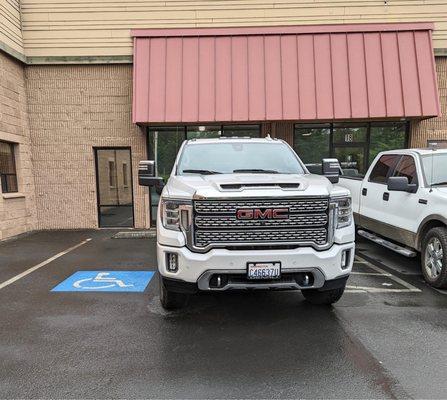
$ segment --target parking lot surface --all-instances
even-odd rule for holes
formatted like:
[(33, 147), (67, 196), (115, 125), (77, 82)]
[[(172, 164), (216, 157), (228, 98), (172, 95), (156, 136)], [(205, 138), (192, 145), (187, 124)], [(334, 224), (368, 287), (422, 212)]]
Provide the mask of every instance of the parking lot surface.
[[(35, 233), (0, 245), (0, 398), (143, 398), (288, 398), (292, 397), (369, 398), (445, 398), (447, 392), (446, 365), (447, 294), (428, 287), (423, 281), (416, 261), (403, 258), (369, 243), (359, 242), (354, 271), (343, 299), (332, 307), (317, 307), (306, 303), (299, 292), (262, 292), (203, 294), (194, 296), (185, 311), (165, 312), (159, 304), (157, 274), (147, 274), (148, 284), (144, 292), (51, 291), (77, 272), (94, 271), (93, 275), (82, 275), (79, 285), (113, 286), (110, 279), (118, 279), (123, 271), (156, 271), (155, 239), (111, 239), (117, 230), (92, 231)], [(123, 277), (120, 285), (130, 285)]]

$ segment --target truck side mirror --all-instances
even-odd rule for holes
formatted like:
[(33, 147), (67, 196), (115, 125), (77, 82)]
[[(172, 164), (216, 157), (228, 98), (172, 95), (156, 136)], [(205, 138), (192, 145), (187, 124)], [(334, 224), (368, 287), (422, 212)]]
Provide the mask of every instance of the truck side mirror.
[(338, 160), (333, 158), (331, 159), (327, 158), (329, 159), (323, 159), (322, 162), (322, 171), (324, 176), (332, 183), (338, 183), (339, 181), (340, 171), (341, 169), (340, 164)]
[(407, 177), (390, 177), (389, 179), (388, 177), (387, 187), (388, 191), (398, 191), (410, 193), (415, 193), (417, 190), (417, 185), (415, 184), (409, 184), (409, 181)]
[(143, 160), (145, 161), (140, 161), (139, 166), (138, 172), (139, 186), (153, 186), (157, 187), (162, 185), (163, 181), (162, 178), (155, 176), (155, 161), (150, 160)]

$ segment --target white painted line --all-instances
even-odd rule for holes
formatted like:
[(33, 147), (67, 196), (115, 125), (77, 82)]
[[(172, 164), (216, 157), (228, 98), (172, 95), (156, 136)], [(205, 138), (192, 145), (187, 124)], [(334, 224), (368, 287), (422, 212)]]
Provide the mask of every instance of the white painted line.
[[(396, 276), (392, 274), (390, 274), (389, 278), (406, 288), (412, 292), (422, 292), (422, 290), (421, 290)], [(357, 257), (361, 260), (365, 262), (368, 266), (369, 267), (378, 272), (382, 274), (387, 274), (387, 272), (375, 265), (370, 263), (370, 262), (363, 259), (358, 256)]]
[(6, 281), (0, 284), (0, 290), (8, 286), (22, 278), (44, 266), (59, 258), (76, 249), (89, 242), (91, 239), (90, 237), (74, 246), (67, 249), (57, 254), (38, 264), (13, 277)]
[(401, 293), (420, 292), (422, 291), (416, 288), (412, 289), (391, 289), (379, 288), (371, 287), (357, 286), (353, 285), (355, 286), (347, 286), (345, 287), (349, 290), (361, 291), (373, 293)]
[(382, 273), (374, 272), (376, 273), (370, 272), (361, 272), (353, 271), (352, 270), (351, 275), (359, 275), (376, 276), (383, 276), (388, 277), (393, 276), (389, 273)]

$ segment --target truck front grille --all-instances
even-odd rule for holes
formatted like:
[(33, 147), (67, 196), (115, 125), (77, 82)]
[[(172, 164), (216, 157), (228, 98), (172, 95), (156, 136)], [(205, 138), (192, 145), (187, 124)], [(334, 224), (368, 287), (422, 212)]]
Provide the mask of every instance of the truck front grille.
[[(328, 243), (329, 211), (329, 200), (325, 198), (290, 198), (284, 199), (205, 200), (194, 200), (194, 243), (196, 248), (206, 248), (232, 246), (290, 244), (314, 244), (318, 246), (323, 246)], [(237, 217), (237, 212), (242, 209), (247, 210), (258, 210), (262, 213), (269, 209), (288, 209), (287, 217), (278, 219), (268, 218), (261, 216), (257, 218), (241, 219)]]

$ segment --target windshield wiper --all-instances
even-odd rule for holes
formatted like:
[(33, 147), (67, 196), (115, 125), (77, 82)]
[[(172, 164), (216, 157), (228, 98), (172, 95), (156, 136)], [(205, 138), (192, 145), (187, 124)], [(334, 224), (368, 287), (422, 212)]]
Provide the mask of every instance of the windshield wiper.
[(431, 186), (436, 186), (447, 185), (447, 181), (442, 182), (432, 183)]
[(275, 170), (259, 169), (236, 169), (232, 171), (234, 172), (232, 173), (261, 173), (274, 174), (278, 174), (279, 172)]
[(181, 172), (183, 173), (190, 173), (206, 175), (221, 174), (221, 172), (214, 171), (210, 170), (194, 169), (186, 169)]

